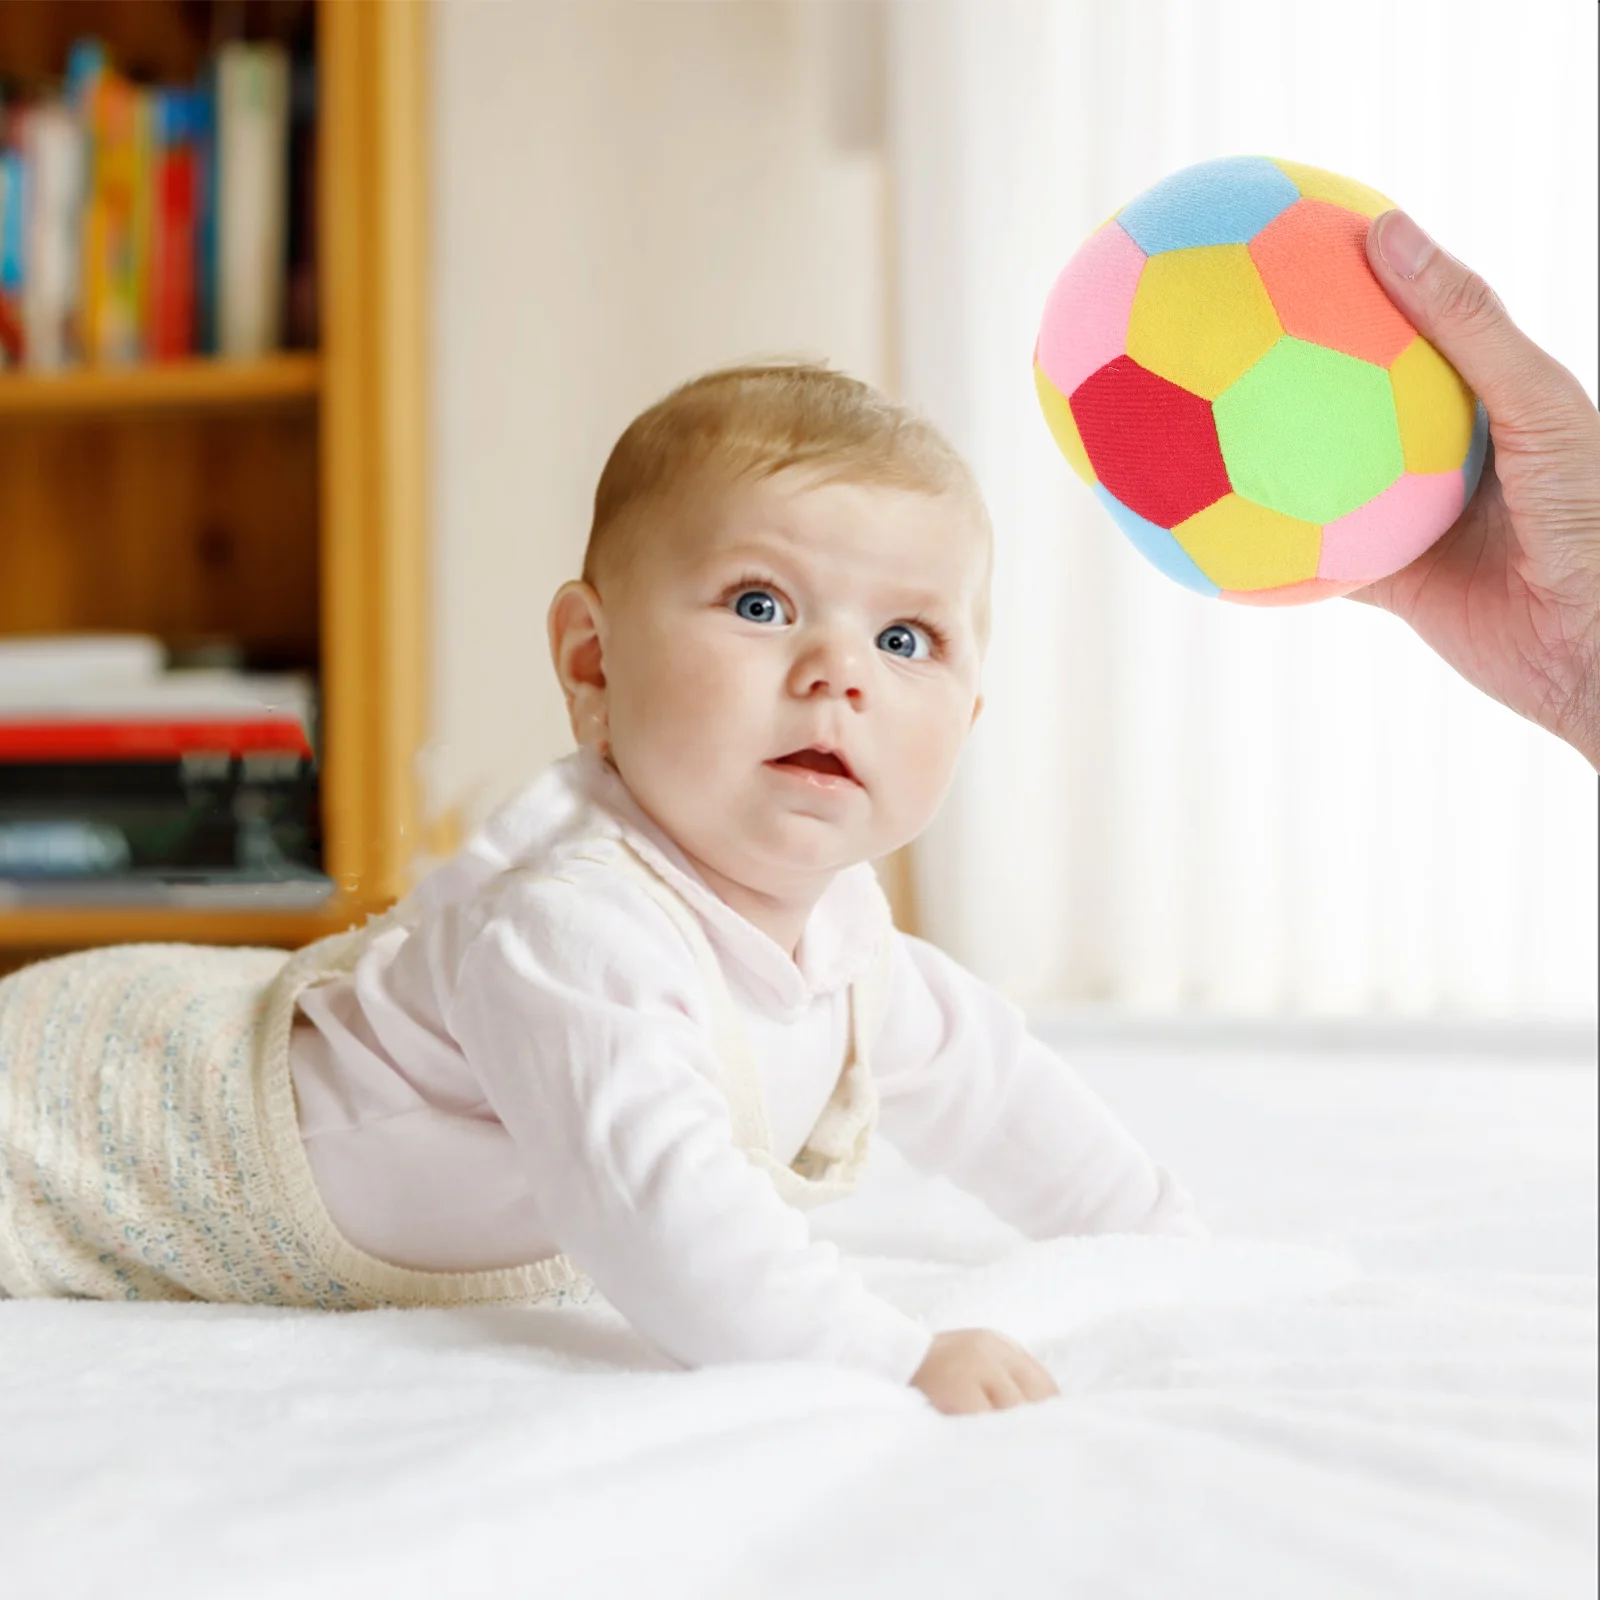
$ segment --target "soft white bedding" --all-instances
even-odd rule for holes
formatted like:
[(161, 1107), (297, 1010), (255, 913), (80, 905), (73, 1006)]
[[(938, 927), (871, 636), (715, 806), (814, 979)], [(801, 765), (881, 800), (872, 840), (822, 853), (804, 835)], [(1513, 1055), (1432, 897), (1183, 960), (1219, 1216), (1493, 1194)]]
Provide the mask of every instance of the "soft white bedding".
[(0, 1301), (0, 1595), (33, 1596), (1022, 1596), (1567, 1600), (1595, 1589), (1595, 1073), (1582, 1066), (1101, 1049), (1081, 1066), (1156, 1154), (1181, 1174), (1220, 1236), (1211, 1248), (1176, 1240), (1096, 1239), (1027, 1246), (944, 1185), (925, 1185), (885, 1159), (861, 1199), (818, 1219), (884, 1291), (939, 1325), (998, 1324), (1027, 1339), (1058, 1375), (1062, 1400), (996, 1417), (943, 1420), (910, 1391), (851, 1374), (784, 1366), (676, 1374), (605, 1312), (391, 1312), (344, 1316), (193, 1306)]

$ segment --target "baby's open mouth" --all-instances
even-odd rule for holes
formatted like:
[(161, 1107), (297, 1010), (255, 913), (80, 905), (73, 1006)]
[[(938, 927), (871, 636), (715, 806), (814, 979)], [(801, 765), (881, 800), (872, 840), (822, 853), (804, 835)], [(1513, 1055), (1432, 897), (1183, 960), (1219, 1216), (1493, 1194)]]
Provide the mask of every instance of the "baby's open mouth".
[(814, 747), (795, 751), (767, 763), (780, 769), (797, 770), (818, 774), (819, 776), (857, 782), (854, 774), (845, 760), (835, 752)]

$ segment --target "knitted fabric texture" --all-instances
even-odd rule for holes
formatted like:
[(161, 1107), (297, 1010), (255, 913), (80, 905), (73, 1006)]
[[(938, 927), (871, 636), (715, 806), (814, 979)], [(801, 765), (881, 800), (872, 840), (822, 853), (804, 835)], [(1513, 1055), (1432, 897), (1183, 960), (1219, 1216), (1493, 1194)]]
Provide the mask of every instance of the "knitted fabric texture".
[[(289, 1061), (289, 1039), (297, 997), (309, 985), (349, 973), (376, 936), (412, 920), (404, 901), (388, 914), (287, 957), (281, 951), (168, 945), (121, 946), (48, 960), (0, 981), (0, 1284), (10, 1295), (142, 1300), (196, 1300), (347, 1310), (392, 1306), (555, 1305), (589, 1300), (594, 1290), (578, 1265), (560, 1256), (511, 1268), (468, 1272), (421, 1271), (384, 1262), (359, 1250), (337, 1231), (318, 1193), (300, 1136)], [(833, 1096), (792, 1168), (773, 1159), (757, 1068), (709, 942), (683, 900), (625, 845), (605, 851), (608, 864), (633, 875), (667, 910), (692, 947), (713, 1003), (717, 1051), (737, 1145), (770, 1174), (785, 1200), (803, 1206), (843, 1197), (856, 1183), (877, 1114), (866, 1049), (887, 991), (889, 948), (851, 995), (852, 1051)]]
[(1368, 266), (1365, 243), (1370, 221), (1392, 203), (1362, 183), (1295, 162), (1241, 156), (1202, 163), (1172, 174), (1123, 207), (1087, 240), (1060, 273), (1047, 300), (1034, 353), (1034, 382), (1047, 425), (1066, 459), (1141, 554), (1168, 576), (1198, 593), (1256, 606), (1301, 603), (1347, 592), (1408, 565), (1452, 525), (1477, 486), (1487, 446), (1487, 416), (1449, 364), (1392, 304)]

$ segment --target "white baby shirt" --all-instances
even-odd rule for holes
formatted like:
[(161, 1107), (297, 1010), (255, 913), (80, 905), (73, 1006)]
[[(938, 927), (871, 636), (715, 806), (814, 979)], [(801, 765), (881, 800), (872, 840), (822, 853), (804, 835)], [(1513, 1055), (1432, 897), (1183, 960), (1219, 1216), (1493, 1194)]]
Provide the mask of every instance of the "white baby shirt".
[(449, 1272), (515, 1266), (563, 1252), (639, 1330), (685, 1365), (752, 1359), (824, 1359), (908, 1381), (931, 1337), (916, 1321), (869, 1293), (734, 1142), (712, 1043), (712, 1000), (683, 933), (633, 876), (591, 859), (596, 841), (621, 840), (680, 895), (705, 930), (758, 1063), (774, 1157), (786, 1165), (803, 1146), (838, 1081), (848, 1046), (851, 991), (889, 940), (893, 957), (884, 1013), (870, 1052), (883, 1132), (917, 1167), (949, 1176), (1031, 1237), (1121, 1231), (1207, 1235), (1182, 1188), (1149, 1157), (1064, 1062), (1028, 1034), (1020, 1011), (927, 943), (896, 932), (873, 871), (865, 864), (839, 874), (813, 911), (795, 958), (715, 897), (602, 761), (586, 750), (560, 763), (502, 807), (465, 849), (416, 889), (414, 924), (380, 934), (349, 976), (304, 992), (290, 1047), (301, 1134), (323, 1202), (345, 1237), (370, 1254), (401, 1265)]

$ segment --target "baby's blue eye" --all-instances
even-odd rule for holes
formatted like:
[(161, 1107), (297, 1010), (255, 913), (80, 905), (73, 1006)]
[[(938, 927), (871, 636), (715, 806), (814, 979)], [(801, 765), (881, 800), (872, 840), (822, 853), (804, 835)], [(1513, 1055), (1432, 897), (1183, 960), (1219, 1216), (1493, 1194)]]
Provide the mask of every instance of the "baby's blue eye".
[(767, 590), (751, 589), (741, 592), (734, 602), (734, 610), (742, 619), (756, 623), (788, 622), (788, 614), (780, 601)]
[(932, 655), (932, 642), (925, 631), (909, 624), (900, 623), (890, 626), (879, 635), (876, 642), (878, 647), (888, 653), (907, 660), (926, 660)]

